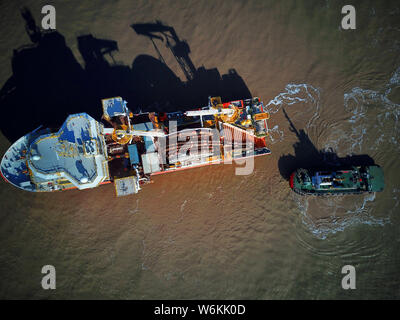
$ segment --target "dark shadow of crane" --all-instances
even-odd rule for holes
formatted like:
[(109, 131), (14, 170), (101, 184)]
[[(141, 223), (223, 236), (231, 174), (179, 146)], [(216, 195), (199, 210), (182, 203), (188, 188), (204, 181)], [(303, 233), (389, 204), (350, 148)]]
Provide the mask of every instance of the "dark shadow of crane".
[(180, 85), (182, 90), (179, 99), (178, 103), (184, 107), (189, 107), (195, 105), (206, 105), (209, 96), (221, 96), (223, 101), (229, 101), (239, 99), (250, 98), (251, 94), (243, 80), (238, 74), (235, 69), (230, 69), (228, 73), (221, 76), (217, 68), (207, 69), (203, 67), (196, 68), (190, 57), (190, 48), (187, 42), (179, 38), (173, 27), (165, 25), (159, 21), (153, 23), (132, 24), (131, 28), (139, 35), (147, 36), (151, 40), (154, 47), (159, 58), (160, 63), (165, 64), (165, 60), (157, 46), (155, 41), (162, 41), (174, 56), (186, 79)]
[(180, 40), (175, 31), (173, 27), (167, 26), (163, 24), (157, 20), (156, 23), (134, 24), (130, 25), (133, 29), (138, 35), (142, 35), (147, 37), (151, 40), (156, 51), (161, 61), (165, 64), (165, 61), (160, 52), (154, 40), (155, 39), (165, 42), (166, 46), (170, 49), (175, 58), (183, 72), (185, 76), (187, 81), (192, 81), (194, 78), (196, 73), (196, 69), (194, 65), (189, 56), (190, 52), (190, 48), (186, 41)]

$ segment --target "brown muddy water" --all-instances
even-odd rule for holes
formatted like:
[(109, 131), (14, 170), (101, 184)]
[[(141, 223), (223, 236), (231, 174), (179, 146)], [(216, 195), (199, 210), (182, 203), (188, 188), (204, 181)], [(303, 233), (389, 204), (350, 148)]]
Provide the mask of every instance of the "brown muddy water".
[[(234, 67), (253, 96), (260, 96), (271, 112), (269, 145), (273, 154), (255, 160), (255, 172), (246, 176), (235, 176), (235, 166), (221, 165), (158, 176), (137, 195), (116, 199), (112, 184), (90, 190), (45, 194), (33, 194), (21, 191), (2, 181), (0, 185), (0, 297), (4, 299), (196, 299), (400, 299), (400, 182), (399, 164), (400, 102), (400, 5), (398, 1), (351, 1), (357, 11), (357, 30), (341, 30), (341, 9), (348, 1), (121, 1), (91, 1), (51, 1), (56, 8), (57, 30), (63, 36), (75, 59), (85, 68), (85, 62), (79, 50), (77, 37), (90, 33), (97, 38), (117, 41), (119, 50), (105, 63), (133, 68), (131, 63), (140, 55), (158, 56), (150, 39), (135, 33), (129, 26), (133, 23), (161, 22), (173, 27), (180, 38), (186, 40), (191, 50), (190, 57), (196, 67), (215, 68), (223, 75)], [(386, 189), (380, 194), (320, 199), (311, 199), (292, 194), (285, 178), (288, 163), (311, 161), (317, 152), (331, 150), (340, 157), (351, 155), (367, 155), (384, 168)], [(46, 1), (4, 1), (0, 2), (0, 55), (1, 111), (5, 111), (6, 82), (13, 74), (11, 61), (14, 49), (30, 43), (19, 8), (27, 5), (40, 26), (41, 10)], [(40, 96), (32, 95), (32, 110), (23, 112), (16, 108), (13, 115), (2, 121), (0, 140), (0, 154), (4, 153), (12, 141), (8, 132), (26, 134), (23, 116), (34, 119), (30, 112), (40, 117)], [(57, 273), (57, 290), (41, 289), (41, 267), (49, 264), (55, 266)], [(341, 268), (348, 264), (355, 266), (357, 290), (343, 290)], [(182, 80), (186, 80), (175, 59), (162, 42), (155, 39), (167, 66)], [(301, 141), (290, 129), (283, 108), (298, 131), (302, 130), (307, 139)], [(52, 95), (75, 96), (61, 87)], [(84, 111), (71, 108), (65, 114)], [(33, 68), (32, 63), (23, 68)]]

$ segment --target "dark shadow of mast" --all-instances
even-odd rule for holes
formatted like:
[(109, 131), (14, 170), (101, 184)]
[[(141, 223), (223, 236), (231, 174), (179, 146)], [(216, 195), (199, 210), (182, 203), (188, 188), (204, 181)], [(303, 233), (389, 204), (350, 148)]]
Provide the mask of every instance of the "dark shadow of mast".
[(32, 42), (33, 43), (37, 43), (40, 41), (42, 34), (33, 17), (30, 10), (26, 7), (22, 7), (20, 11), (22, 16), (25, 21), (25, 29)]
[(297, 130), (283, 107), (282, 109), (284, 114), (289, 123), (289, 130), (295, 134), (298, 140), (298, 141), (293, 144), (294, 151), (294, 155), (289, 154), (281, 156), (278, 162), (278, 166), (282, 177), (288, 180), (292, 172), (299, 168), (303, 168), (307, 169), (310, 168), (333, 169), (343, 168), (351, 166), (366, 165), (373, 165), (374, 161), (369, 155), (351, 155), (344, 157), (339, 157), (332, 149), (328, 150), (318, 150), (312, 142), (307, 134), (303, 129)]

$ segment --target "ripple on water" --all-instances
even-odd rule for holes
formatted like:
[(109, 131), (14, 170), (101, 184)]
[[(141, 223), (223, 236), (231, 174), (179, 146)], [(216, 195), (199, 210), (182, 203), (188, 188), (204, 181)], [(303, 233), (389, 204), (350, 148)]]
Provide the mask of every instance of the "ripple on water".
[[(291, 83), (286, 85), (285, 91), (280, 93), (270, 101), (265, 106), (270, 114), (275, 114), (283, 107), (291, 106), (300, 103), (305, 104), (311, 108), (307, 112), (313, 115), (311, 117), (308, 121), (307, 128), (308, 128), (314, 125), (315, 121), (319, 118), (320, 106), (320, 89), (316, 88), (311, 85), (307, 84), (297, 84)], [(270, 143), (273, 144), (284, 140), (284, 130), (280, 129), (278, 125), (276, 125), (271, 129), (269, 131), (269, 135)]]
[(342, 137), (343, 140), (350, 138), (352, 143), (348, 151), (351, 153), (364, 151), (377, 151), (384, 148), (391, 147), (400, 152), (399, 135), (399, 131), (400, 104), (390, 101), (389, 96), (394, 89), (400, 84), (400, 67), (399, 67), (381, 90), (374, 90), (364, 89), (357, 87), (353, 88), (348, 92), (344, 94), (344, 104), (345, 110), (352, 115), (348, 121), (351, 125), (351, 132), (344, 132), (349, 134)]
[[(300, 216), (298, 222), (303, 226), (299, 230), (298, 237), (302, 238), (305, 230), (307, 234), (311, 233), (315, 237), (319, 239), (327, 239), (327, 237), (343, 230), (348, 227), (359, 224), (364, 224), (373, 226), (382, 225), (390, 222), (390, 217), (380, 218), (374, 217), (371, 213), (373, 208), (372, 203), (375, 198), (375, 194), (369, 194), (362, 196), (333, 197), (331, 198), (310, 198), (293, 194), (293, 198), (300, 212)], [(324, 208), (323, 217), (317, 218), (310, 214), (310, 205), (315, 211), (319, 208)]]

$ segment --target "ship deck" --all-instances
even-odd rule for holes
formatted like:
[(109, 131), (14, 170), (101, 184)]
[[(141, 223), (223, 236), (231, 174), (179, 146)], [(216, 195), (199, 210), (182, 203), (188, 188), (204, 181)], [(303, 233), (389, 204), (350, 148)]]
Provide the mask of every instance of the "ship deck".
[(70, 181), (74, 185), (81, 189), (95, 187), (102, 181), (107, 174), (103, 168), (103, 162), (106, 160), (103, 149), (103, 143), (99, 137), (99, 128), (97, 122), (92, 118), (86, 114), (78, 114), (69, 116), (57, 133), (48, 134), (40, 137), (33, 142), (30, 146), (31, 156), (29, 160), (30, 167), (36, 178), (49, 179), (64, 178)]

